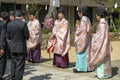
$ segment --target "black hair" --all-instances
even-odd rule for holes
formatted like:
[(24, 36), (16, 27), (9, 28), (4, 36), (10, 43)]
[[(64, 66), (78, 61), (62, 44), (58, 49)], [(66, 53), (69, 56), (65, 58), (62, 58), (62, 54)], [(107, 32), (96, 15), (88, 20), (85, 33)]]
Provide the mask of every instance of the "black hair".
[(10, 11), (9, 14), (9, 16), (15, 16), (15, 11)]
[(102, 13), (98, 13), (96, 14), (102, 18), (105, 18), (107, 16), (107, 12), (103, 12), (105, 13), (100, 14)]
[(24, 16), (23, 13), (23, 11), (21, 10), (17, 10), (15, 14), (17, 18), (18, 17)]
[(25, 11), (22, 10), (22, 15), (25, 16)]
[(30, 9), (29, 14), (30, 15), (34, 15), (35, 16), (36, 11), (34, 9)]
[(63, 7), (61, 7), (58, 9), (58, 13), (62, 13), (65, 14), (65, 11)]
[(9, 15), (8, 12), (3, 12), (2, 11), (1, 16), (3, 19), (4, 20), (8, 20), (9, 19)]
[(78, 12), (82, 12), (82, 13), (85, 17), (87, 15), (87, 11), (88, 9), (86, 5), (80, 5), (82, 4), (78, 5)]
[(97, 16), (98, 14), (101, 18), (105, 18), (107, 15), (107, 13), (105, 9), (105, 6), (98, 6), (97, 9), (96, 14), (97, 12)]

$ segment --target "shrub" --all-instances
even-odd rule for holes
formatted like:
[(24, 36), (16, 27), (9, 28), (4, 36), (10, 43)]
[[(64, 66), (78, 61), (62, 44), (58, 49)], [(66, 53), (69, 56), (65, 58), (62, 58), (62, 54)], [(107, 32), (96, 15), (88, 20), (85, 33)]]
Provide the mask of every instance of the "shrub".
[(115, 21), (114, 22), (117, 29), (118, 31), (120, 28), (120, 19), (115, 19)]

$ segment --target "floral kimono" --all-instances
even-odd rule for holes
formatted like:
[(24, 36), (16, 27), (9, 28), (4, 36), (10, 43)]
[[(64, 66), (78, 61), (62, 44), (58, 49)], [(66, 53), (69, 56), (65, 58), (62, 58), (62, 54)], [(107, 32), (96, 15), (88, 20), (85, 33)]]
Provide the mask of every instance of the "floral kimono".
[(89, 63), (91, 56), (90, 52), (91, 48), (91, 23), (88, 17), (84, 16), (81, 18), (80, 24), (81, 25), (76, 28), (75, 39), (75, 43), (76, 57), (76, 64), (75, 69), (78, 71), (84, 71), (85, 72), (90, 71), (94, 68), (90, 68), (89, 65)]
[(96, 35), (95, 33), (92, 39), (92, 43), (91, 54), (93, 55), (91, 61), (89, 62), (95, 65), (96, 65), (97, 74), (98, 78), (106, 78), (111, 77), (112, 73), (111, 72), (111, 65), (110, 54), (112, 50), (112, 48), (109, 40), (108, 37), (109, 32), (108, 31), (108, 25), (104, 18), (102, 18), (99, 23), (96, 33)]
[(31, 62), (40, 62), (41, 52), (40, 46), (41, 38), (41, 29), (39, 21), (36, 19), (32, 20), (34, 21), (29, 21), (27, 25), (28, 25), (29, 32), (30, 36), (29, 40), (27, 41), (28, 55), (28, 60)]
[(52, 34), (49, 40), (48, 41), (48, 50), (47, 48), (48, 52), (52, 52), (50, 51), (52, 47), (53, 50), (51, 51), (53, 51), (54, 55), (53, 65), (56, 65), (58, 67), (64, 67), (62, 68), (67, 67), (68, 67), (69, 60), (68, 57), (68, 52), (70, 48), (70, 31), (68, 25), (68, 21), (64, 18), (60, 21), (61, 20), (56, 20), (55, 23), (54, 28), (53, 26)]

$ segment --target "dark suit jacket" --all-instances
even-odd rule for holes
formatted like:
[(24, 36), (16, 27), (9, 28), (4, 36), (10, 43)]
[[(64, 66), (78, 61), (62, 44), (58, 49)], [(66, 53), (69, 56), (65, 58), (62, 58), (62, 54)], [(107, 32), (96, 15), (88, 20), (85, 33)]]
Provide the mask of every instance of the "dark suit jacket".
[(0, 50), (1, 48), (2, 44), (1, 46), (2, 40), (1, 42), (2, 38), (1, 39), (2, 34), (1, 36), (3, 25), (3, 21), (0, 20)]
[(8, 20), (6, 23), (1, 23), (3, 24), (1, 32), (1, 49), (6, 51), (7, 47), (7, 41), (6, 37), (7, 31), (7, 26), (9, 22)]
[(27, 24), (22, 21), (18, 19), (15, 19), (15, 21), (11, 22), (8, 24), (7, 33), (7, 38), (12, 41), (11, 42), (10, 45), (11, 43), (10, 47), (11, 53), (26, 53), (27, 49), (26, 42), (27, 39), (29, 39), (29, 33), (28, 29)]
[(2, 34), (1, 36), (3, 25), (3, 21), (0, 20), (0, 50), (1, 48), (2, 44), (1, 46), (2, 42)]

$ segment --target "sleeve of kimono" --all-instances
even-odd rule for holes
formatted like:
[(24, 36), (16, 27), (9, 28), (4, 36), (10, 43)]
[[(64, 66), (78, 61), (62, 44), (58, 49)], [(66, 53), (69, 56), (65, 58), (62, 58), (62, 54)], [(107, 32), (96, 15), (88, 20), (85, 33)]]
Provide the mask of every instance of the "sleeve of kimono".
[[(103, 36), (102, 32), (105, 32), (101, 30), (104, 28), (100, 27), (102, 28), (99, 28), (97, 32), (95, 33), (97, 34), (94, 34), (92, 39), (92, 43), (97, 43), (97, 42), (101, 37), (102, 36)], [(104, 26), (105, 29), (105, 24), (101, 24), (100, 26)]]
[(90, 18), (84, 17), (83, 16), (82, 21), (83, 23), (84, 21), (83, 26), (86, 26), (88, 34), (90, 31), (91, 33), (91, 23), (89, 19)]
[(41, 28), (39, 21), (37, 21), (36, 24), (35, 29), (36, 27), (35, 31), (36, 29), (35, 33), (37, 34), (40, 34), (40, 28), (41, 30), (40, 26)]
[(59, 38), (59, 40), (60, 38), (62, 42), (63, 40), (63, 46), (60, 47), (63, 47), (63, 51), (62, 56), (63, 56), (67, 53), (70, 48), (70, 34), (68, 24), (67, 20), (63, 25), (61, 29), (57, 32), (56, 32), (55, 36)]
[(81, 34), (80, 31), (81, 28), (79, 28), (80, 26), (84, 28), (84, 29), (83, 33), (85, 30), (85, 33), (88, 29), (87, 30), (88, 27), (87, 22), (88, 22), (86, 18), (85, 17), (83, 18), (82, 19), (80, 23), (81, 25), (78, 27), (77, 28), (76, 35), (80, 35)]
[(55, 44), (56, 42), (56, 37), (54, 37), (53, 33), (48, 41), (47, 50), (48, 53), (50, 53), (54, 51), (50, 49), (52, 48), (53, 49), (55, 48), (53, 48)]
[(63, 56), (70, 50), (70, 30), (68, 28), (66, 35), (67, 35), (66, 39), (67, 38), (65, 41), (66, 44), (64, 46), (65, 49), (63, 51), (62, 57)]
[(85, 50), (87, 43), (87, 39), (88, 41), (87, 36), (87, 32), (85, 30), (84, 33), (83, 31), (81, 35), (83, 35), (82, 39), (80, 40), (81, 46), (79, 49), (80, 53), (81, 52), (84, 50)]
[(29, 33), (27, 24), (25, 22), (23, 29), (24, 38), (27, 40), (29, 39)]
[[(81, 51), (85, 50), (87, 43), (87, 39), (88, 41), (87, 36), (87, 25), (86, 21), (82, 21), (80, 26), (81, 26), (83, 30), (84, 31), (80, 32), (80, 28), (78, 28), (76, 32), (76, 36), (78, 36), (80, 37), (76, 39), (76, 43), (77, 41), (76, 45), (80, 46), (77, 51), (77, 53), (83, 52)], [(78, 52), (78, 51), (79, 51), (80, 52)]]
[(37, 41), (37, 44), (42, 43), (42, 33), (41, 26), (39, 22), (37, 22), (36, 29), (36, 34), (39, 34), (39, 37)]
[[(55, 45), (56, 41), (55, 32), (56, 34), (56, 26), (54, 25), (52, 32), (52, 34), (48, 41), (48, 43), (47, 50), (50, 50), (51, 46)], [(55, 23), (56, 25), (56, 20)], [(50, 51), (48, 51), (48, 52), (49, 52)]]
[(65, 39), (68, 28), (68, 22), (67, 22), (63, 24), (62, 28), (60, 28), (60, 30), (55, 33), (55, 36), (59, 37), (63, 42), (64, 40)]
[[(106, 36), (106, 25), (105, 24), (101, 24), (100, 27), (99, 31), (97, 32), (100, 34), (96, 35), (97, 39), (96, 37), (95, 42), (93, 39), (94, 42), (92, 46), (97, 47), (96, 48), (95, 53), (93, 59), (92, 57), (92, 61), (95, 63), (93, 64), (98, 64), (103, 61), (106, 55), (107, 54), (103, 51), (104, 52), (100, 52), (103, 50), (101, 50), (104, 45), (103, 44), (104, 40)], [(100, 55), (97, 54), (100, 53)], [(95, 46), (94, 45), (95, 43)]]

